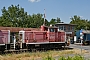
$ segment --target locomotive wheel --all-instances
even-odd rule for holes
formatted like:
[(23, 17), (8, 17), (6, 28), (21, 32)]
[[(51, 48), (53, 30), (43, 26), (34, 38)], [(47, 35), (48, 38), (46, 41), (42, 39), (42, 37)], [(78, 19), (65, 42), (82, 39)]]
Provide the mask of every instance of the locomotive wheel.
[(36, 52), (38, 50), (36, 49), (31, 49), (32, 52)]

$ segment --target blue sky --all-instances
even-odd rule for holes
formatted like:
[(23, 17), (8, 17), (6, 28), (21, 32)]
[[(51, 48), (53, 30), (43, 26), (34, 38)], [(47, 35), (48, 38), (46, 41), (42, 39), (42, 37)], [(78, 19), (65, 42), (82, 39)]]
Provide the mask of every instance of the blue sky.
[(0, 0), (0, 16), (2, 14), (1, 11), (1, 10), (5, 5), (6, 8), (10, 6), (12, 5), (10, 4), (17, 5), (19, 4), (21, 8), (22, 6), (24, 8), (27, 13), (28, 11), (28, 14), (32, 15), (34, 13), (35, 14), (39, 13), (43, 14), (44, 12), (44, 8), (46, 11), (46, 20), (47, 18), (49, 22), (51, 18), (55, 18), (59, 17), (60, 18), (62, 22), (69, 23), (71, 21), (70, 18), (72, 16), (76, 15), (81, 16), (81, 18), (90, 20), (90, 0)]

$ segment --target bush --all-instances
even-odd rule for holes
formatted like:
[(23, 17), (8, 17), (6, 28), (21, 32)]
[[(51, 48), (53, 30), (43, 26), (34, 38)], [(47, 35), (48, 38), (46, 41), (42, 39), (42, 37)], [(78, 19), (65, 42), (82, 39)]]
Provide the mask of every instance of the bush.
[[(84, 60), (84, 57), (77, 55), (79, 56), (70, 57), (64, 58), (66, 57), (61, 57), (57, 60)], [(55, 60), (53, 57), (49, 56), (48, 56), (44, 59), (42, 60)]]
[(74, 60), (84, 60), (84, 57), (80, 56), (75, 56), (71, 59)]
[(65, 57), (61, 57), (57, 60), (66, 60), (66, 58)]

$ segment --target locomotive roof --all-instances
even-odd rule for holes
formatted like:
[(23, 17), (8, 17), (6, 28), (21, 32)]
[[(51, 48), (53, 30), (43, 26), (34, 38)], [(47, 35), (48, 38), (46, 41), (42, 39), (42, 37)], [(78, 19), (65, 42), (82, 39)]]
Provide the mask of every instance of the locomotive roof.
[(50, 28), (57, 28), (59, 27), (53, 26), (45, 26), (43, 27)]

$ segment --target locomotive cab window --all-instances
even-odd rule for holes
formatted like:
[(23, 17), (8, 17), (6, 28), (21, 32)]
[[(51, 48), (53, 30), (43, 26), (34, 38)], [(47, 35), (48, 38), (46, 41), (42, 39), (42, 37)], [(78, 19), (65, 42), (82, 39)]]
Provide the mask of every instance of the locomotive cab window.
[(48, 29), (51, 31), (49, 32), (55, 32), (55, 29), (53, 28)]

